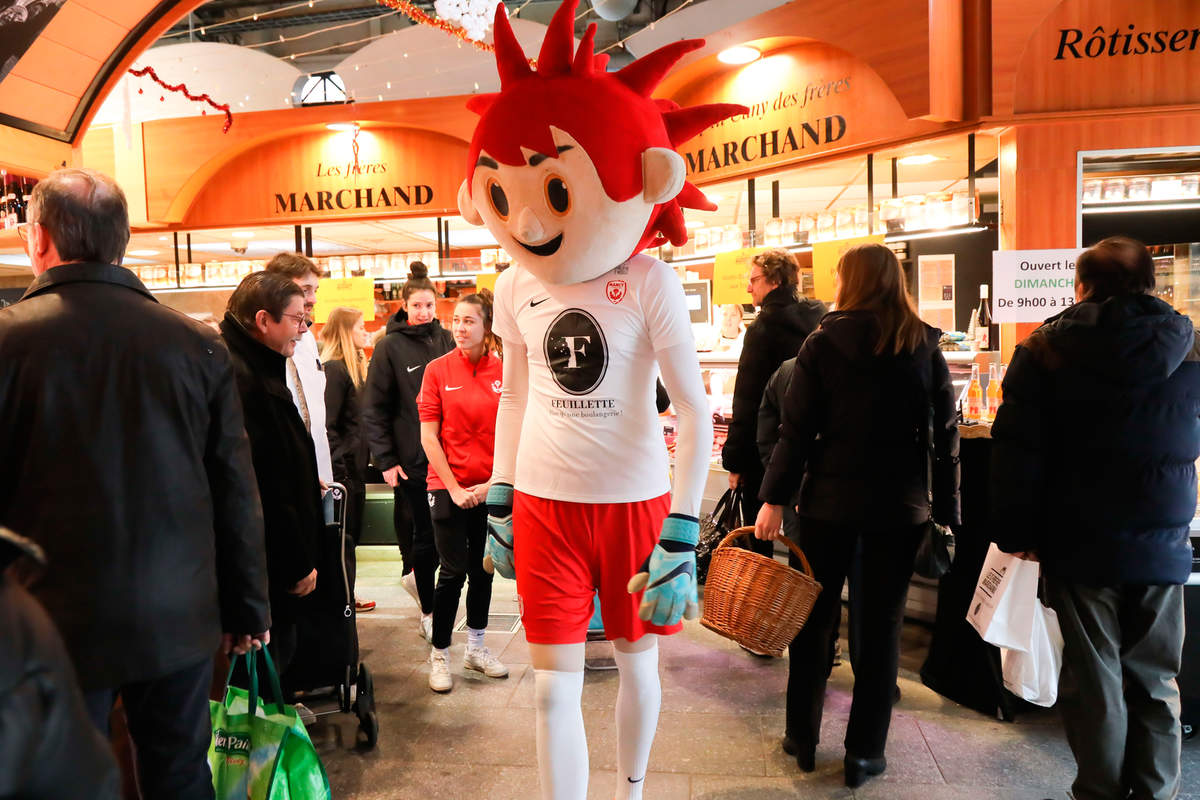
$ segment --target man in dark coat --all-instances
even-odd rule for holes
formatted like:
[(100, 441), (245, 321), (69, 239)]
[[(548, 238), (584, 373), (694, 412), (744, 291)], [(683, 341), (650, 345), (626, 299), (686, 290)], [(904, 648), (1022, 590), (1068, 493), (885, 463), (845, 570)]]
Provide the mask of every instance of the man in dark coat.
[(302, 599), (316, 589), (318, 542), (325, 523), (315, 450), (286, 383), (286, 363), (307, 326), (302, 290), (288, 277), (271, 272), (256, 272), (247, 276), (230, 297), (226, 314), (220, 324), (222, 335), (231, 353), (263, 509), (271, 607), (274, 619), (270, 650), (280, 675), (285, 672), (297, 648), (296, 623)]
[(76, 675), (59, 634), (42, 608), (22, 587), (8, 566), (19, 559), (44, 566), (40, 547), (0, 527), (0, 640), (6, 644), (0, 651), (0, 797), (19, 797), (31, 800), (76, 797), (116, 800), (120, 797), (119, 775), (107, 739), (92, 725), (76, 682)]
[[(786, 359), (796, 356), (805, 339), (816, 329), (827, 308), (823, 302), (798, 296), (799, 267), (793, 254), (778, 248), (758, 254), (753, 259), (747, 289), (760, 312), (745, 334), (734, 388), (732, 414), (722, 454), (723, 467), (730, 473), (729, 487), (742, 487), (742, 513), (746, 524), (754, 524), (760, 504), (758, 494), (763, 475), (763, 467), (756, 440), (758, 409), (769, 379)], [(754, 548), (764, 555), (771, 555), (772, 542), (754, 540)]]
[(1076, 304), (1046, 322), (1017, 348), (1003, 384), (1003, 402), (993, 426), (993, 537), (1002, 550), (1041, 560), (1048, 603), (1056, 611), (1065, 643), (1058, 703), (1078, 768), (1072, 791), (1077, 800), (1124, 797), (1164, 800), (1175, 797), (1180, 787), (1180, 697), (1175, 678), (1180, 668), (1184, 631), (1183, 588), (1193, 565), (1188, 530), (1196, 508), (1196, 460), (1200, 453), (1200, 348), (1190, 320), (1150, 294), (1155, 283), (1153, 262), (1144, 245), (1115, 236), (1086, 251), (1076, 263)]
[(261, 512), (228, 352), (212, 330), (158, 303), (131, 272), (119, 266), (130, 233), (124, 195), (112, 180), (91, 170), (62, 170), (37, 183), (23, 234), (36, 278), (20, 302), (0, 312), (0, 468), (0, 522), (44, 548), (50, 568), (30, 589), (57, 625), (72, 657), (93, 720), (103, 731), (117, 692), (121, 694), (138, 755), (139, 782), (146, 797), (212, 797), (207, 751), (211, 734), (207, 699), (212, 657), (225, 631), (243, 649), (270, 627)]

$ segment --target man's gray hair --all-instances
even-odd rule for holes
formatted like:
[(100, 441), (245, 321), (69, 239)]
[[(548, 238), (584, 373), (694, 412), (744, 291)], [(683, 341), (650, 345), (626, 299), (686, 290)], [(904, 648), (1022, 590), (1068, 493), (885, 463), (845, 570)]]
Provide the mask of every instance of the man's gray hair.
[(113, 178), (91, 169), (71, 168), (58, 170), (36, 183), (30, 198), (28, 213), (29, 220), (45, 228), (62, 262), (95, 262), (121, 265), (130, 235), (128, 208), (124, 193)]

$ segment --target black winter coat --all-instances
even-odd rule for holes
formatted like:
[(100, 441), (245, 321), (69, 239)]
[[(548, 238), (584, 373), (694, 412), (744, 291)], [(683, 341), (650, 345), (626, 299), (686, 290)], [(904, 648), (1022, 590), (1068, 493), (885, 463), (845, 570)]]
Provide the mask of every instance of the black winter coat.
[(1017, 348), (1003, 384), (1003, 400), (993, 427), (993, 538), (1004, 552), (1036, 550), (1047, 574), (1091, 584), (1183, 584), (1191, 573), (1192, 553), (1188, 531), (1196, 506), (1197, 483), (1194, 462), (1200, 454), (1200, 348), (1190, 320), (1153, 296), (1142, 295), (1079, 303), (1047, 321)]
[(945, 359), (936, 346), (941, 332), (926, 325), (926, 340), (911, 354), (875, 355), (878, 329), (874, 312), (854, 311), (829, 313), (800, 350), (784, 402), (781, 434), (762, 485), (760, 499), (783, 506), (800, 487), (800, 515), (830, 522), (888, 528), (919, 524), (930, 518), (927, 488), (927, 433), (930, 403), (934, 422), (933, 516), (941, 524), (960, 523), (958, 443), (955, 397)]
[(86, 710), (67, 651), (53, 623), (37, 602), (5, 571), (11, 561), (26, 551), (25, 545), (0, 528), (0, 642), (5, 643), (0, 649), (0, 797), (45, 800), (69, 797), (117, 800), (120, 796), (120, 779), (107, 739), (95, 728)]
[(21, 301), (0, 312), (0, 497), (0, 523), (42, 545), (50, 568), (30, 589), (60, 629), (86, 691), (164, 676), (212, 655), (223, 632), (256, 634), (270, 627), (261, 510), (228, 350), (212, 330), (157, 302), (129, 270), (109, 264), (77, 263), (54, 267), (36, 278)]
[(387, 324), (387, 333), (375, 347), (368, 373), (362, 416), (370, 452), (376, 466), (383, 472), (399, 464), (410, 479), (424, 481), (428, 464), (420, 439), (420, 427), (416, 399), (421, 387), (425, 365), (455, 348), (453, 339), (436, 318), (430, 322), (419, 325), (409, 325), (406, 310), (400, 309)]
[(816, 329), (827, 308), (824, 303), (813, 299), (795, 297), (795, 286), (780, 286), (767, 293), (757, 317), (746, 330), (734, 388), (732, 414), (722, 452), (722, 462), (725, 469), (736, 474), (761, 474), (762, 466), (756, 443), (757, 415), (763, 392), (769, 379), (783, 361), (796, 355), (807, 337)]
[(360, 389), (355, 387), (344, 361), (339, 359), (324, 363), (326, 382), (325, 391), (326, 425), (331, 455), (333, 474), (336, 481), (363, 483), (369, 458), (368, 449), (361, 420)]
[(253, 338), (231, 314), (227, 313), (219, 326), (233, 359), (237, 384), (245, 414), (245, 420), (263, 512), (271, 605), (276, 624), (285, 624), (295, 620), (297, 599), (288, 591), (316, 568), (319, 537), (324, 527), (324, 515), (314, 445), (286, 385), (286, 357)]

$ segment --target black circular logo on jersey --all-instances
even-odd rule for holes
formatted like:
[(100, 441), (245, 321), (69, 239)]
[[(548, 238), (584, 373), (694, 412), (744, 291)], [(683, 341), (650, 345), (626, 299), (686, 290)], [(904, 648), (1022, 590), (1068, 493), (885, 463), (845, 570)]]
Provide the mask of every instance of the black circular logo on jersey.
[(606, 372), (608, 361), (606, 341), (598, 323), (592, 315), (582, 309), (568, 309), (561, 312), (548, 327), (544, 340), (544, 355), (553, 377), (560, 388), (572, 395), (590, 394), (601, 382)]

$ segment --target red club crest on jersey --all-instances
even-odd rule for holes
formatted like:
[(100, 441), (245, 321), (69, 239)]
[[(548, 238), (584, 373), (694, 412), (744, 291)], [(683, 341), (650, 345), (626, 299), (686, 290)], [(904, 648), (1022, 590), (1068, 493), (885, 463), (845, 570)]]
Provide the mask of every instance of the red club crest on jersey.
[(619, 304), (627, 293), (627, 286), (625, 280), (610, 280), (606, 286), (606, 295), (610, 302), (614, 304)]

